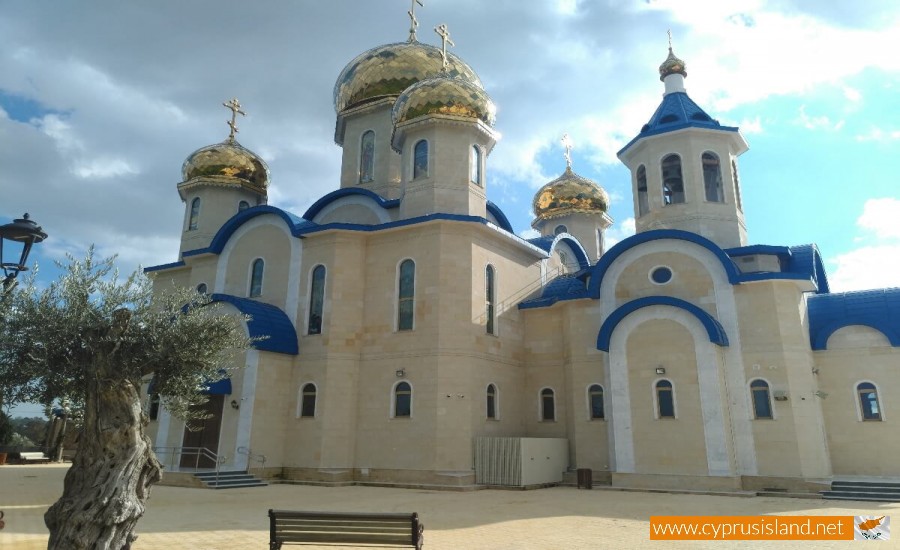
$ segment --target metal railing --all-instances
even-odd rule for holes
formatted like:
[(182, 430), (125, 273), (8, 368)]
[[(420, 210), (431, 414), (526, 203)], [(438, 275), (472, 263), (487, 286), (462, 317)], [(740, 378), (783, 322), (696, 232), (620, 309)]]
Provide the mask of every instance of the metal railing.
[[(225, 455), (220, 456), (205, 447), (154, 447), (154, 451), (161, 463), (167, 466), (170, 470), (175, 471), (181, 468), (192, 468), (198, 470), (215, 470), (218, 476), (220, 465), (224, 463), (226, 459)], [(207, 459), (216, 465), (211, 468), (200, 468), (200, 462), (201, 458)], [(185, 457), (193, 457), (193, 466), (188, 465), (184, 465)]]
[(241, 446), (237, 448), (237, 453), (245, 455), (248, 457), (248, 464), (247, 468), (249, 474), (250, 470), (250, 460), (260, 462), (260, 468), (264, 470), (267, 459), (266, 454), (259, 453), (255, 453), (248, 447)]
[(549, 270), (540, 277), (520, 289), (508, 297), (500, 303), (500, 309), (504, 310), (517, 304), (525, 298), (541, 288), (548, 283), (557, 277), (566, 273), (568, 273), (563, 266)]

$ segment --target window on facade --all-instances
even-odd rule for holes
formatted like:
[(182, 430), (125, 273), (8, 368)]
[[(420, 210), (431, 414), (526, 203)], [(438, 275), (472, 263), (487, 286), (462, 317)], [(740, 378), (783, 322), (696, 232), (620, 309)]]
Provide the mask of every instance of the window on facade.
[(300, 417), (315, 417), (316, 401), (317, 390), (315, 385), (311, 383), (308, 383), (303, 386), (301, 393)]
[(758, 419), (773, 419), (769, 387), (768, 383), (763, 380), (757, 379), (752, 381), (750, 385), (751, 397), (752, 397), (754, 417)]
[(261, 296), (264, 270), (264, 260), (260, 258), (255, 260), (252, 265), (249, 295), (251, 297), (256, 297)]
[(551, 388), (546, 388), (541, 391), (541, 420), (546, 421), (555, 421), (555, 403), (554, 392)]
[(735, 196), (738, 209), (742, 211), (742, 207), (740, 185), (739, 181), (737, 168), (735, 159), (732, 159), (731, 166), (732, 164), (732, 172), (735, 190)]
[(558, 225), (554, 230), (554, 235), (559, 235), (563, 233), (567, 233), (568, 231), (567, 227), (564, 225)]
[(487, 385), (486, 402), (486, 415), (488, 419), (497, 419), (497, 393), (496, 388), (493, 384)]
[(412, 392), (411, 387), (407, 382), (402, 382), (397, 384), (394, 391), (394, 417), (411, 417), (411, 396)]
[(324, 304), (324, 291), (326, 270), (324, 266), (320, 265), (313, 269), (311, 278), (308, 323), (308, 334), (313, 335), (321, 333)]
[(719, 159), (716, 155), (710, 152), (704, 152), (701, 158), (703, 170), (703, 174), (706, 200), (712, 202), (724, 202), (724, 198), (721, 171)]
[(637, 180), (638, 213), (639, 217), (645, 214), (649, 211), (648, 193), (646, 171), (645, 165), (639, 165), (636, 176)]
[(360, 149), (360, 173), (359, 182), (364, 183), (373, 181), (374, 177), (375, 134), (373, 130), (368, 130), (361, 136)]
[(399, 270), (398, 293), (398, 321), (397, 326), (398, 330), (412, 330), (414, 322), (414, 307), (415, 298), (414, 294), (415, 284), (415, 264), (412, 260), (408, 259), (401, 262)]
[(424, 139), (415, 144), (414, 149), (413, 180), (422, 177), (427, 177), (428, 173), (428, 143)]
[(159, 411), (160, 407), (160, 397), (158, 393), (151, 393), (149, 397), (149, 420), (154, 421), (158, 420)]
[(675, 418), (673, 387), (671, 382), (667, 380), (661, 380), (656, 383), (655, 388), (657, 403), (658, 418)]
[(486, 311), (486, 332), (489, 334), (495, 334), (495, 275), (493, 266), (487, 265), (485, 272), (485, 277)]
[(472, 145), (472, 152), (471, 181), (479, 185), (483, 185), (482, 176), (482, 150), (476, 145)]
[(239, 202), (239, 206), (238, 211), (243, 211), (249, 208), (250, 206), (248, 202), (243, 200)]
[(594, 384), (589, 387), (588, 394), (589, 398), (590, 414), (591, 419), (604, 419), (605, 415), (603, 397), (603, 389), (601, 385)]
[(189, 231), (198, 230), (198, 221), (201, 202), (200, 198), (194, 198), (191, 203), (188, 228)]
[(663, 180), (663, 199), (665, 205), (676, 204), (685, 202), (684, 187), (682, 174), (681, 161), (679, 155), (673, 154), (667, 156), (663, 159), (661, 164)]
[(198, 293), (202, 294), (206, 294), (208, 290), (208, 287), (206, 283), (201, 283), (197, 285), (196, 290)]
[(876, 389), (873, 383), (864, 382), (857, 385), (857, 392), (860, 402), (862, 418), (865, 421), (878, 421), (882, 420), (879, 402)]

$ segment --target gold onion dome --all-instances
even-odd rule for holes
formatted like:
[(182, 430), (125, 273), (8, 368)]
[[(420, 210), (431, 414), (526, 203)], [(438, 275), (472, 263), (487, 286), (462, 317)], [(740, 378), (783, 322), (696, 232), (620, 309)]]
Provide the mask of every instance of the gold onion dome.
[[(337, 113), (375, 99), (398, 96), (412, 84), (441, 74), (443, 66), (442, 49), (433, 46), (413, 41), (379, 46), (362, 53), (345, 66), (339, 75), (334, 87), (334, 105)], [(474, 70), (457, 56), (447, 52), (448, 63), (447, 74), (464, 80), (483, 90), (483, 85)]]
[(236, 140), (229, 138), (223, 142), (198, 149), (185, 160), (182, 169), (183, 182), (189, 182), (198, 178), (202, 178), (223, 184), (233, 184), (243, 186), (259, 192), (265, 192), (269, 181), (269, 170), (264, 161), (254, 153), (240, 145)]
[(660, 80), (664, 81), (665, 77), (674, 74), (680, 74), (686, 78), (687, 75), (684, 61), (675, 56), (670, 45), (668, 55), (665, 61), (659, 66)]
[(392, 111), (392, 120), (395, 125), (427, 115), (447, 115), (480, 120), (489, 126), (493, 126), (496, 115), (496, 108), (490, 97), (480, 86), (462, 78), (443, 76), (420, 81), (406, 89), (397, 99)]
[(533, 199), (533, 210), (535, 214), (536, 220), (546, 220), (574, 213), (598, 214), (607, 212), (609, 205), (609, 195), (602, 187), (592, 180), (580, 176), (567, 167), (564, 174), (540, 188)]

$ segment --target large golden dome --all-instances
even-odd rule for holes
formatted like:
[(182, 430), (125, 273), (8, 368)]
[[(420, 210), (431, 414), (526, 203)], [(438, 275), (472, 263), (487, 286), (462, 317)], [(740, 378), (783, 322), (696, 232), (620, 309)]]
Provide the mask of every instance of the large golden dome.
[(543, 186), (536, 194), (533, 201), (533, 208), (535, 216), (535, 221), (546, 220), (573, 213), (585, 213), (594, 214), (607, 212), (609, 205), (609, 195), (603, 188), (591, 180), (575, 174), (568, 166), (563, 175)]
[(664, 81), (665, 77), (674, 74), (680, 74), (686, 78), (687, 75), (684, 61), (675, 56), (671, 47), (669, 47), (669, 52), (667, 58), (659, 67), (660, 80)]
[(393, 124), (399, 124), (422, 116), (438, 114), (456, 116), (480, 120), (489, 126), (493, 126), (496, 114), (496, 108), (492, 100), (482, 87), (462, 78), (444, 75), (420, 81), (406, 89), (397, 99), (392, 111)]
[[(416, 82), (437, 76), (441, 73), (443, 65), (441, 48), (413, 41), (383, 45), (364, 52), (347, 64), (338, 77), (334, 87), (334, 101), (335, 109), (337, 113), (371, 100), (386, 97), (399, 96), (403, 91)], [(448, 52), (448, 74), (465, 80), (480, 88), (484, 88), (475, 71), (457, 56)]]
[(230, 138), (224, 142), (199, 149), (190, 155), (185, 161), (182, 168), (183, 181), (187, 183), (197, 178), (202, 178), (224, 184), (236, 184), (265, 194), (269, 179), (269, 170), (264, 161), (254, 153), (240, 145), (237, 141)]

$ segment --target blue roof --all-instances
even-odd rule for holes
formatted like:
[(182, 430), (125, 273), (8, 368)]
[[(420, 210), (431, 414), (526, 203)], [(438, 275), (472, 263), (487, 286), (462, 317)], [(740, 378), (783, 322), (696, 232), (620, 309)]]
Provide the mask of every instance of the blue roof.
[(656, 305), (664, 305), (683, 309), (696, 317), (703, 325), (707, 332), (710, 342), (725, 347), (730, 344), (724, 329), (720, 323), (706, 311), (691, 303), (677, 298), (666, 296), (650, 296), (633, 300), (621, 306), (609, 315), (603, 323), (598, 334), (597, 348), (608, 353), (612, 334), (616, 326), (629, 314), (641, 308)]
[(883, 289), (819, 295), (811, 296), (807, 303), (809, 320), (810, 342), (813, 350), (826, 350), (829, 336), (840, 328), (853, 325), (863, 325), (882, 332), (894, 347), (900, 347), (900, 288)]
[(388, 200), (368, 189), (352, 187), (354, 188), (342, 188), (327, 194), (319, 199), (304, 213), (303, 217), (307, 220), (312, 220), (327, 206), (333, 202), (344, 197), (357, 195), (369, 198), (385, 209), (390, 209), (398, 207), (400, 203), (399, 199)]
[(253, 343), (253, 347), (259, 350), (294, 355), (298, 355), (298, 344), (296, 330), (285, 312), (273, 305), (237, 296), (216, 293), (211, 295), (212, 302), (224, 302), (232, 304), (242, 313), (250, 316), (251, 320), (247, 324), (250, 338), (264, 338)]
[(639, 134), (618, 152), (619, 156), (640, 139), (651, 136), (687, 128), (701, 128), (733, 132), (740, 131), (737, 127), (722, 126), (717, 120), (713, 119), (684, 92), (672, 92), (665, 95), (662, 101), (648, 123), (643, 126)]
[(514, 233), (511, 224), (503, 212), (497, 205), (490, 201), (486, 201), (486, 210), (494, 217), (501, 228), (511, 233)]
[(552, 252), (558, 242), (565, 241), (573, 251), (579, 263), (579, 267), (583, 269), (590, 266), (590, 262), (585, 251), (579, 242), (572, 235), (565, 233), (557, 235), (550, 235), (528, 239), (527, 242), (548, 253)]
[[(543, 289), (540, 297), (521, 302), (518, 306), (519, 309), (526, 309), (543, 307), (547, 307), (552, 305), (559, 301), (579, 299), (588, 297), (586, 285), (583, 277), (579, 277), (579, 273), (574, 275), (563, 275), (556, 278), (549, 282)], [(580, 274), (587, 274), (583, 270)]]

